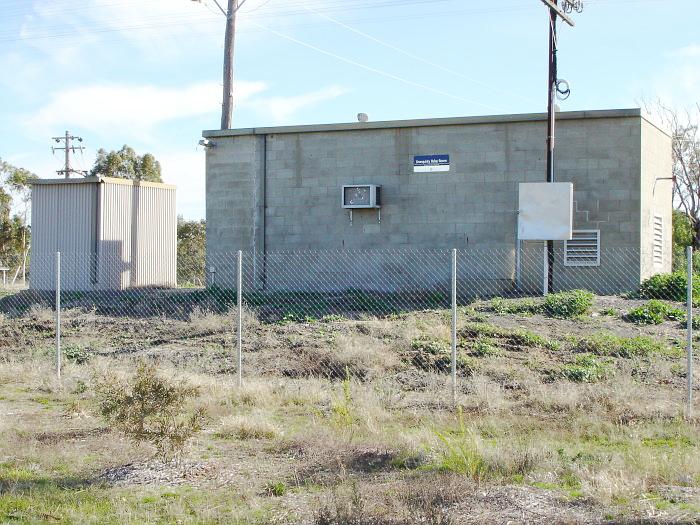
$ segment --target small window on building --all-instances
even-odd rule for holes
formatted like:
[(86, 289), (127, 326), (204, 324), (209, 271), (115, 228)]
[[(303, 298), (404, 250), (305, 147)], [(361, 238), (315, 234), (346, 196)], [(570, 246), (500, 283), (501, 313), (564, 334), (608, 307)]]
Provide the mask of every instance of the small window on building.
[(664, 262), (663, 257), (664, 232), (663, 223), (663, 217), (655, 215), (653, 219), (653, 237), (652, 254), (654, 266), (658, 268), (662, 267)]
[(600, 265), (600, 230), (574, 230), (572, 233), (572, 239), (565, 242), (565, 258), (564, 265), (576, 267), (591, 267)]

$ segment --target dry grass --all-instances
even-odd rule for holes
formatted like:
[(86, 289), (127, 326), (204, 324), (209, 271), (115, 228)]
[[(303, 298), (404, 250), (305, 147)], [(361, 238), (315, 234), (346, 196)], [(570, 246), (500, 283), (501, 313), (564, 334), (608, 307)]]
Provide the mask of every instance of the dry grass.
[(249, 414), (243, 415), (235, 415), (222, 418), (217, 428), (214, 433), (215, 437), (222, 439), (237, 439), (241, 440), (256, 439), (273, 439), (281, 436), (282, 433), (277, 426), (273, 423), (269, 414), (259, 411), (254, 411)]
[[(461, 416), (453, 409), (449, 373), (414, 367), (408, 353), (415, 338), (449, 340), (449, 319), (441, 312), (414, 313), (396, 318), (269, 324), (247, 317), (243, 387), (236, 386), (232, 340), (235, 317), (195, 309), (187, 321), (106, 320), (90, 312), (71, 311), (63, 345), (90, 349), (90, 359), (82, 365), (65, 358), (62, 380), (55, 377), (51, 311), (39, 308), (22, 318), (1, 320), (0, 328), (17, 342), (4, 347), (0, 367), (0, 522), (15, 513), (26, 521), (42, 521), (41, 513), (59, 512), (59, 522), (160, 522), (333, 523), (450, 523), (529, 520), (509, 502), (522, 501), (541, 510), (552, 522), (597, 521), (607, 513), (619, 520), (628, 517), (700, 517), (700, 442), (697, 422), (683, 421), (683, 359), (667, 355), (612, 359), (614, 376), (594, 383), (573, 382), (553, 373), (576, 356), (562, 337), (558, 349), (518, 346), (473, 358), (474, 369), (460, 373), (458, 399)], [(108, 373), (117, 378), (130, 375), (138, 358), (157, 362), (160, 372), (198, 387), (200, 394), (186, 409), (204, 408), (209, 415), (204, 431), (193, 441), (188, 459), (194, 466), (192, 475), (167, 484), (134, 475), (143, 485), (128, 485), (127, 490), (91, 483), (109, 469), (143, 465), (154, 453), (148, 446), (135, 447), (116, 433), (107, 433), (95, 413), (94, 378)], [(572, 323), (549, 319), (542, 332), (552, 339)], [(521, 320), (514, 315), (503, 322), (509, 330), (517, 328)]]
[(466, 408), (472, 407), (476, 410), (492, 414), (506, 410), (509, 404), (503, 390), (502, 386), (497, 382), (482, 374), (476, 374), (467, 380), (465, 386), (467, 394), (464, 398), (463, 402)]

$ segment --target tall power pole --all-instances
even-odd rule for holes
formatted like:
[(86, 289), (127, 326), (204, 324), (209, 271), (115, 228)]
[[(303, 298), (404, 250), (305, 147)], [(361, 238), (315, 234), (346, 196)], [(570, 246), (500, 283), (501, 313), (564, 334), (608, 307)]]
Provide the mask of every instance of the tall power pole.
[(232, 122), (233, 100), (233, 91), (234, 69), (233, 65), (234, 57), (235, 31), (236, 13), (239, 7), (239, 0), (228, 0), (228, 4), (224, 48), (223, 92), (221, 123), (222, 130), (230, 129)]
[[(226, 26), (224, 46), (223, 87), (223, 95), (221, 121), (221, 129), (231, 129), (233, 106), (234, 56), (236, 18), (237, 11), (245, 4), (246, 0), (228, 0), (227, 9), (225, 9), (219, 4), (218, 0), (213, 0), (221, 12), (226, 18)], [(200, 3), (202, 0), (191, 0)]]
[(72, 144), (75, 139), (79, 142), (83, 141), (82, 137), (75, 136), (71, 135), (69, 131), (66, 131), (64, 136), (60, 137), (53, 137), (52, 139), (57, 143), (64, 142), (64, 147), (52, 147), (52, 151), (61, 150), (65, 150), (65, 161), (63, 170), (57, 170), (58, 175), (64, 175), (66, 179), (69, 178), (72, 173), (86, 176), (87, 172), (73, 169), (71, 166), (71, 153), (84, 150), (85, 148), (81, 146), (76, 146)]
[[(548, 115), (547, 136), (546, 181), (551, 183), (555, 181), (554, 166), (555, 132), (556, 116), (555, 99), (558, 95), (565, 99), (571, 94), (567, 82), (558, 78), (557, 63), (557, 54), (558, 46), (556, 25), (559, 18), (573, 27), (575, 23), (568, 15), (573, 11), (580, 13), (583, 9), (583, 0), (562, 0), (561, 7), (557, 0), (541, 0), (549, 9), (549, 44), (548, 67)], [(553, 241), (549, 240), (547, 244), (547, 289), (551, 291), (553, 287), (554, 250)]]

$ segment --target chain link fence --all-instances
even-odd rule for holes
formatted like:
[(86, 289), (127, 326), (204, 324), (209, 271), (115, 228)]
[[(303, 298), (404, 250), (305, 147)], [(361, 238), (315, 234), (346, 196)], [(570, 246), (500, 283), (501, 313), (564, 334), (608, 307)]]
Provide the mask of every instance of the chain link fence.
[[(483, 321), (480, 311), (561, 317), (563, 312), (548, 311), (560, 292), (585, 289), (599, 296), (623, 298), (643, 316), (675, 316), (687, 325), (688, 367), (692, 366), (693, 285), (700, 291), (689, 270), (660, 277), (641, 288), (645, 255), (634, 249), (602, 249), (595, 260), (578, 261), (562, 251), (555, 251), (550, 276), (543, 244), (525, 243), (522, 249), (298, 252), (256, 253), (208, 253), (206, 263), (200, 261), (192, 268), (178, 268), (177, 276), (187, 275), (187, 286), (180, 286), (159, 275), (160, 260), (140, 255), (138, 263), (79, 253), (33, 255), (27, 286), (0, 284), (0, 314), (4, 315), (5, 357), (15, 348), (31, 348), (33, 352), (54, 355), (59, 375), (62, 358), (76, 360), (92, 354), (115, 357), (166, 360), (185, 368), (235, 377), (240, 383), (255, 378), (378, 381), (390, 391), (433, 392), (444, 406), (453, 404), (463, 378), (470, 374), (473, 357), (496, 346), (524, 347), (523, 340), (534, 335), (518, 328), (496, 328)], [(645, 311), (648, 299), (663, 299), (665, 307), (653, 304)], [(542, 337), (533, 343), (545, 347), (556, 344)], [(687, 374), (689, 407), (692, 394), (692, 374)], [(542, 297), (551, 282), (550, 296)]]

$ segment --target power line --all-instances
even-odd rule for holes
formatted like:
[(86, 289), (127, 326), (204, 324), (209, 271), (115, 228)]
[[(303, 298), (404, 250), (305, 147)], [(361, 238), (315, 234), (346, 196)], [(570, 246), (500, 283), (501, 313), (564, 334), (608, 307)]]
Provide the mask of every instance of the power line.
[(471, 82), (505, 94), (509, 96), (514, 96), (528, 102), (533, 102), (533, 101), (516, 93), (505, 91), (501, 89), (467, 76), (460, 72), (414, 54), (399, 47), (366, 33), (336, 19), (311, 8), (305, 7), (308, 11), (314, 14), (340, 26), (367, 39), (390, 49), (410, 58), (435, 68), (459, 77)]
[(457, 100), (497, 111), (501, 111), (501, 109), (492, 106), (468, 99), (410, 80), (356, 61), (336, 54), (290, 36), (270, 28), (261, 25), (255, 22), (248, 22), (259, 28), (285, 39), (318, 52), (354, 66), (409, 85), (429, 91)]
[[(211, 17), (200, 17), (194, 20), (191, 16), (177, 15), (164, 17), (160, 16), (142, 18), (141, 20), (172, 20), (172, 22), (139, 24), (133, 24), (115, 27), (96, 27), (93, 23), (91, 29), (83, 29), (66, 31), (64, 25), (52, 26), (46, 26), (40, 29), (47, 30), (61, 29), (58, 33), (36, 34), (29, 36), (10, 37), (15, 31), (0, 32), (0, 42), (9, 42), (72, 37), (77, 35), (100, 34), (116, 32), (142, 30), (181, 26), (192, 26), (194, 21), (204, 24), (218, 23), (218, 19)], [(395, 15), (377, 18), (359, 19), (354, 21), (366, 23), (391, 21), (395, 22), (407, 20), (429, 18), (437, 16), (454, 15), (465, 13), (483, 13), (512, 11), (514, 8), (483, 8), (481, 9), (461, 9), (447, 12), (409, 15)], [(250, 18), (276, 18), (281, 17), (283, 13), (267, 14), (254, 15)], [(296, 11), (284, 13), (284, 17), (302, 15), (306, 11)], [(294, 24), (290, 27), (304, 27), (314, 26), (318, 24)], [(516, 8), (520, 10), (533, 10), (531, 6)], [(250, 32), (243, 29), (241, 32)]]

